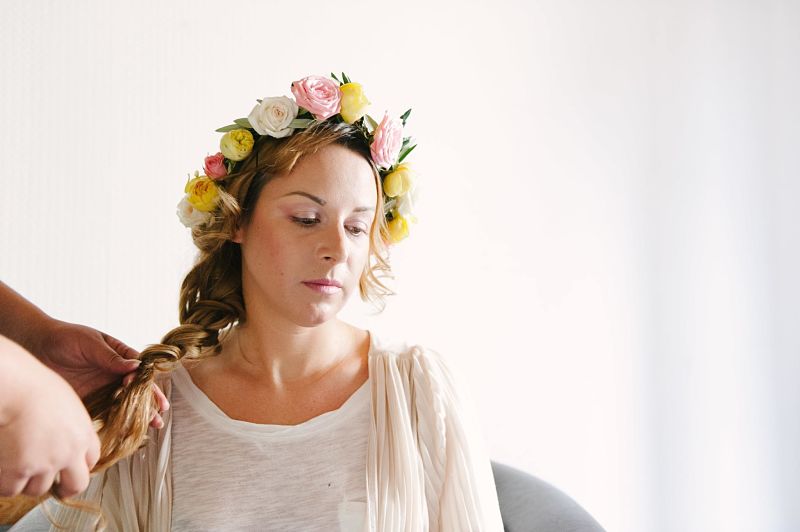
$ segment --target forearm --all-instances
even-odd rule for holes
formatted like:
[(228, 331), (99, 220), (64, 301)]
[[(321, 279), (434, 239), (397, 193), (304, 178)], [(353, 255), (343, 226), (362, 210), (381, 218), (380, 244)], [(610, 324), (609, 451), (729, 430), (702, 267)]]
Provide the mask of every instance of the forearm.
[(51, 323), (53, 319), (0, 280), (0, 334), (12, 340), (36, 356), (39, 356), (36, 340), (42, 333), (46, 326)]
[(4, 426), (14, 414), (23, 396), (28, 377), (31, 373), (46, 371), (46, 368), (22, 347), (4, 336), (0, 336), (0, 428)]

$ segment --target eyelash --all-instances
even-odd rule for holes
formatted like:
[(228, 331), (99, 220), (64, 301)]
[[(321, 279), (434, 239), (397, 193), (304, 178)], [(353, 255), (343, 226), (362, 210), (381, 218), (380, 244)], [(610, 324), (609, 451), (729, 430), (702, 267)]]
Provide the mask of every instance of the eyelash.
[[(310, 228), (321, 220), (317, 218), (310, 218), (294, 217), (290, 217), (295, 223), (304, 228)], [(349, 231), (354, 236), (363, 236), (367, 232), (359, 227), (354, 227), (358, 232)]]

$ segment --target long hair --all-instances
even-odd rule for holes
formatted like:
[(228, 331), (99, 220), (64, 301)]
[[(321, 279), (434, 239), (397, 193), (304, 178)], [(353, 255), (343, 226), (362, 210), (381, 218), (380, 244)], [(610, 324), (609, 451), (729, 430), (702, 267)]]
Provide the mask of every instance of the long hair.
[(123, 388), (115, 383), (93, 393), (85, 399), (85, 404), (98, 429), (102, 453), (92, 473), (100, 472), (133, 453), (144, 443), (150, 422), (157, 408), (151, 387), (157, 374), (175, 369), (181, 359), (199, 360), (220, 353), (223, 337), (232, 330), (232, 325), (246, 322), (241, 275), (242, 258), (240, 246), (231, 240), (236, 229), (248, 222), (263, 187), (276, 176), (290, 172), (300, 158), (313, 153), (330, 144), (342, 145), (362, 156), (372, 166), (377, 192), (375, 218), (370, 230), (370, 252), (366, 266), (360, 277), (359, 288), (361, 298), (376, 305), (381, 312), (384, 307), (384, 297), (394, 293), (381, 282), (381, 277), (391, 277), (388, 255), (389, 234), (384, 216), (382, 185), (379, 172), (372, 160), (367, 142), (356, 128), (346, 123), (320, 122), (291, 136), (280, 139), (264, 136), (258, 138), (251, 154), (239, 164), (236, 172), (225, 178), (218, 208), (210, 222), (192, 230), (192, 238), (199, 251), (196, 261), (182, 282), (179, 305), (180, 325), (164, 335), (160, 343), (149, 346), (141, 352), (141, 362), (131, 383)]
[[(198, 360), (221, 352), (221, 342), (234, 324), (243, 324), (246, 320), (241, 277), (241, 246), (231, 240), (236, 229), (248, 223), (263, 187), (276, 176), (289, 173), (301, 157), (315, 153), (329, 144), (342, 145), (360, 155), (370, 164), (376, 183), (376, 214), (370, 230), (370, 254), (359, 282), (360, 297), (383, 311), (385, 297), (394, 293), (380, 281), (382, 277), (392, 277), (388, 259), (389, 233), (384, 216), (382, 184), (379, 172), (372, 160), (367, 142), (359, 130), (349, 124), (324, 121), (282, 139), (264, 136), (258, 138), (250, 155), (238, 165), (236, 173), (225, 177), (218, 208), (209, 223), (192, 229), (192, 238), (199, 251), (196, 261), (182, 282), (179, 305), (179, 326), (166, 333), (158, 344), (151, 345), (142, 351), (140, 364), (132, 381), (125, 388), (114, 382), (90, 394), (83, 402), (97, 428), (101, 444), (101, 455), (91, 473), (99, 473), (133, 453), (144, 444), (150, 422), (157, 408), (152, 386), (158, 374), (173, 371), (184, 358)], [(0, 500), (0, 516), (16, 518), (47, 497), (18, 497)], [(100, 509), (81, 501), (62, 500), (52, 488), (51, 495), (64, 505), (98, 514), (97, 529), (103, 528), (104, 520)]]

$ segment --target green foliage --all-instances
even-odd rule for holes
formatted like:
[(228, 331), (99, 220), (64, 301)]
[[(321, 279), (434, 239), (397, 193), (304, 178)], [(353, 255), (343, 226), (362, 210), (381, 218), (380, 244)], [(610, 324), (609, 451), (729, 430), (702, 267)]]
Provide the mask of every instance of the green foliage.
[(400, 154), (398, 158), (398, 164), (402, 162), (406, 157), (408, 155), (416, 148), (416, 144), (401, 150)]
[(314, 121), (313, 119), (294, 119), (289, 125), (290, 128), (300, 129), (304, 129), (310, 126)]
[(377, 122), (368, 114), (366, 114), (364, 118), (365, 118), (368, 126), (368, 130), (369, 130), (371, 134), (378, 126), (378, 122)]

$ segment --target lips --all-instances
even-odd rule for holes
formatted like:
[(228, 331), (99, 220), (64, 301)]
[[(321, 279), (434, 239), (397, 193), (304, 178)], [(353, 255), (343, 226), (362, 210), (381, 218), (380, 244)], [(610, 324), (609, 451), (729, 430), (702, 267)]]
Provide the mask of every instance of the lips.
[(321, 279), (317, 279), (304, 281), (305, 284), (312, 284), (316, 285), (329, 286), (338, 288), (342, 288), (342, 284), (334, 279), (328, 279), (325, 278)]
[(342, 288), (341, 283), (333, 279), (313, 279), (315, 280), (304, 281), (303, 284), (318, 294), (329, 295), (333, 295), (341, 292)]

